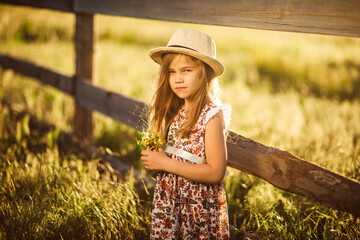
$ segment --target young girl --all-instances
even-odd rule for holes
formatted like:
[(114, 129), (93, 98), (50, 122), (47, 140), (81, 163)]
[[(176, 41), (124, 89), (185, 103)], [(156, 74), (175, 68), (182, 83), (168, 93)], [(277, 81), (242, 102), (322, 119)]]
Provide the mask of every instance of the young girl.
[(216, 78), (224, 71), (223, 64), (216, 59), (216, 49), (214, 41), (205, 34), (194, 30), (181, 28), (175, 31), (166, 47), (154, 48), (150, 53), (150, 57), (161, 66), (157, 89), (154, 98), (151, 114), (150, 127), (151, 131), (159, 131), (164, 134), (167, 144), (165, 151), (160, 148), (153, 151), (147, 150), (141, 152), (145, 168), (158, 171), (154, 193), (151, 232), (151, 239), (229, 239), (229, 230), (226, 199), (224, 187), (221, 182), (225, 175), (227, 155), (225, 136), (225, 128), (229, 125), (231, 109), (229, 105), (216, 104), (218, 93)]

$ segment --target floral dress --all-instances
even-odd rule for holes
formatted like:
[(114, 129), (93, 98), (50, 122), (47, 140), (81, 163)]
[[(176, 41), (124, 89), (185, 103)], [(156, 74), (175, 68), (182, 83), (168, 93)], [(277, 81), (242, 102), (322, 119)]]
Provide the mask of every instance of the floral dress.
[[(153, 201), (152, 218), (150, 238), (153, 239), (229, 239), (229, 229), (226, 197), (223, 183), (215, 184), (196, 182), (168, 172), (160, 171), (157, 175)], [(167, 147), (165, 151), (168, 157), (191, 164), (200, 164), (206, 162), (205, 153), (205, 127), (207, 123), (215, 114), (221, 110), (224, 118), (225, 127), (227, 127), (230, 121), (231, 109), (229, 105), (217, 105), (210, 103), (205, 106), (202, 110), (199, 119), (190, 134), (189, 138), (178, 137), (176, 134), (182, 126), (186, 118), (186, 112), (181, 108), (170, 126), (167, 142)]]

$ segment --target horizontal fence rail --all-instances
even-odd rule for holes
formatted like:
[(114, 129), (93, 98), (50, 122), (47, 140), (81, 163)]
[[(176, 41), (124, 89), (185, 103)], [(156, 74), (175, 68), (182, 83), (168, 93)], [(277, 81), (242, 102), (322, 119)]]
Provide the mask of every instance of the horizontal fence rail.
[(77, 81), (76, 88), (77, 96), (76, 94), (77, 103), (82, 106), (90, 110), (94, 110), (99, 112), (112, 118), (117, 121), (124, 123), (130, 126), (139, 130), (147, 127), (142, 117), (144, 114), (144, 110), (146, 110), (146, 104), (134, 98), (128, 97), (124, 95), (96, 87), (88, 83), (81, 81)]
[(75, 78), (37, 65), (23, 60), (19, 60), (6, 55), (0, 55), (0, 65), (5, 69), (9, 68), (23, 75), (37, 79), (42, 83), (58, 89), (75, 97), (75, 88), (76, 90), (76, 100), (78, 104), (88, 109), (97, 111), (114, 119), (115, 120), (126, 124), (137, 129), (147, 128), (143, 120), (144, 110), (146, 110), (146, 104), (137, 99), (96, 87), (84, 81), (75, 81)]
[(0, 0), (0, 3), (19, 5), (51, 9), (70, 12), (96, 13), (150, 19), (206, 24), (283, 31), (336, 35), (356, 37), (360, 37), (360, 0), (318, 0), (314, 1), (310, 0), (259, 0), (255, 1), (247, 0), (227, 0), (223, 1), (213, 0), (198, 0), (194, 1), (190, 0), (181, 1), (175, 0), (120, 0), (68, 0), (46, 1), (22, 0)]
[(45, 84), (49, 85), (58, 89), (70, 95), (75, 95), (75, 81), (73, 77), (63, 73), (46, 68), (37, 65), (26, 61), (13, 58), (9, 56), (0, 54), (0, 63), (3, 68), (10, 68), (21, 74), (34, 78), (40, 81)]
[(276, 148), (263, 145), (257, 142), (234, 133), (230, 132), (227, 142), (228, 152), (228, 165), (244, 172), (249, 173), (262, 179), (283, 190), (303, 196), (312, 201), (317, 202), (332, 208), (352, 213), (356, 216), (360, 217), (360, 183), (351, 180), (330, 171), (319, 166), (298, 158), (287, 152)]
[[(355, 216), (360, 217), (360, 184), (323, 168), (317, 165), (310, 163), (298, 158), (287, 152), (273, 147), (268, 147), (257, 142), (239, 135), (231, 131), (227, 140), (228, 154), (228, 166), (249, 173), (262, 179), (283, 190), (303, 196), (311, 200), (333, 208), (351, 213)], [(60, 74), (51, 70), (20, 60), (15, 59), (8, 56), (0, 55), (0, 65), (5, 68), (10, 68), (21, 74), (32, 77), (45, 76), (58, 76), (59, 82), (43, 78), (38, 79), (43, 83), (55, 87), (60, 90), (75, 91), (73, 95), (77, 100), (79, 104), (88, 109), (98, 111), (118, 121), (138, 129), (144, 127), (144, 123), (142, 120), (142, 111), (147, 105), (139, 100), (132, 98), (94, 86), (83, 81), (76, 81), (75, 88), (59, 88), (58, 86), (66, 85), (75, 78)], [(63, 80), (67, 84), (61, 83)]]

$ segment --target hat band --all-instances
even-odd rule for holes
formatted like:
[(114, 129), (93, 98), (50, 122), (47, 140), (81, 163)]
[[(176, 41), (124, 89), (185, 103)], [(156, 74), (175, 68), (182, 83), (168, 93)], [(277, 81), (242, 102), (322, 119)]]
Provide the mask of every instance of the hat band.
[(188, 49), (193, 51), (198, 52), (197, 50), (187, 47), (179, 45), (170, 45), (167, 47), (176, 47)]

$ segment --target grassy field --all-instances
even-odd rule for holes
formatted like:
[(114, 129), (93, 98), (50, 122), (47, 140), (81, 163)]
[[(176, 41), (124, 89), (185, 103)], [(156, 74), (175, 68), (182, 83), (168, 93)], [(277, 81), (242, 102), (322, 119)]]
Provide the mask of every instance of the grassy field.
[(146, 204), (141, 203), (138, 195), (134, 187), (134, 178), (129, 176), (125, 179), (119, 179), (110, 165), (94, 155), (90, 155), (74, 144), (69, 144), (69, 137), (61, 133), (59, 129), (50, 124), (39, 121), (19, 105), (6, 106), (2, 105), (0, 128), (2, 135), (0, 141), (0, 177), (1, 181), (0, 194), (0, 239), (141, 239), (146, 238), (146, 231), (149, 220), (149, 208), (145, 208)]
[[(218, 57), (226, 67), (224, 75), (220, 77), (224, 101), (234, 106), (230, 130), (267, 145), (275, 146), (354, 180), (360, 181), (360, 58), (360, 39), (306, 34), (288, 33), (144, 20), (98, 15), (99, 40), (96, 52), (96, 80), (94, 84), (150, 102), (158, 66), (149, 59), (148, 53), (151, 48), (166, 45), (168, 38), (177, 27), (189, 27), (206, 32), (214, 38), (218, 48)], [(80, 239), (142, 238), (147, 235), (150, 207), (149, 201), (139, 197), (130, 176), (127, 180), (119, 180), (108, 170), (101, 170), (105, 164), (73, 147), (64, 148), (59, 132), (70, 132), (73, 128), (73, 99), (58, 91), (16, 74), (11, 70), (0, 70), (0, 97), (10, 99), (22, 108), (28, 108), (33, 114), (33, 120), (28, 114), (19, 114), (1, 105), (0, 117), (1, 144), (0, 159), (1, 169), (0, 238), (36, 238), (44, 239), (50, 236), (69, 238), (75, 236)], [(225, 180), (231, 222), (240, 232), (257, 232), (267, 239), (360, 239), (360, 221), (349, 214), (337, 211), (312, 203), (301, 197), (284, 192), (255, 177), (230, 169), (231, 174)], [(72, 43), (75, 17), (65, 13), (0, 5), (0, 53), (26, 59), (37, 64), (73, 74), (74, 70), (74, 47)], [(136, 131), (99, 114), (95, 114), (94, 140), (97, 146), (108, 147), (122, 159), (140, 169), (139, 150), (135, 143)], [(45, 122), (56, 123), (56, 127), (39, 133), (33, 122)], [(73, 235), (84, 231), (87, 235)]]

